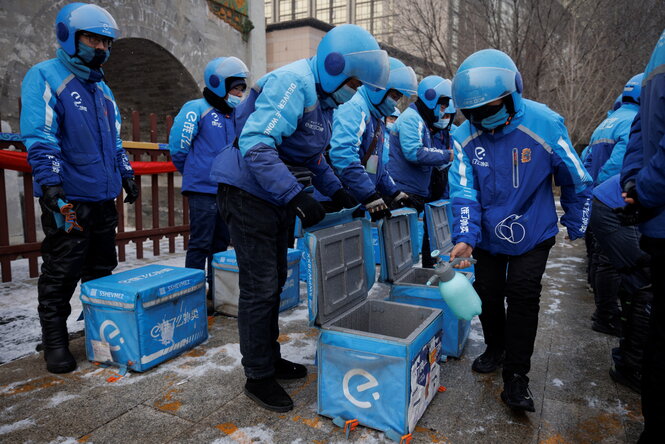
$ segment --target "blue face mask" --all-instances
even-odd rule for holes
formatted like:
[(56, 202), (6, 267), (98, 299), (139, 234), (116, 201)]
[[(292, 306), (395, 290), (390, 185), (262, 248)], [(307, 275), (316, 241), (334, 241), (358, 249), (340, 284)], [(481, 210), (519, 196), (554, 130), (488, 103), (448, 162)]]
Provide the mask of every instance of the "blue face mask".
[(242, 99), (242, 97), (237, 96), (230, 94), (228, 94), (226, 99), (225, 100), (225, 101), (230, 108), (235, 108), (241, 103)]
[(450, 117), (445, 117), (447, 118), (439, 118), (439, 120), (433, 124), (433, 126), (440, 129), (444, 129), (447, 128), (450, 122)]
[(345, 84), (334, 92), (331, 95), (335, 102), (340, 105), (348, 101), (353, 97), (356, 92), (357, 91)]
[(506, 123), (509, 118), (509, 114), (507, 110), (505, 105), (503, 105), (500, 110), (496, 113), (485, 118), (481, 120), (480, 124), (484, 129), (491, 130), (496, 128)]
[(94, 69), (98, 69), (101, 65), (107, 61), (110, 55), (110, 50), (102, 50), (93, 48), (83, 43), (79, 42), (76, 55), (88, 66)]
[(377, 110), (384, 116), (389, 116), (394, 112), (397, 102), (392, 97), (386, 96), (380, 104), (376, 106)]
[(388, 122), (390, 123), (386, 123), (386, 125), (385, 125), (387, 130), (390, 131), (391, 131), (394, 126), (394, 122)]

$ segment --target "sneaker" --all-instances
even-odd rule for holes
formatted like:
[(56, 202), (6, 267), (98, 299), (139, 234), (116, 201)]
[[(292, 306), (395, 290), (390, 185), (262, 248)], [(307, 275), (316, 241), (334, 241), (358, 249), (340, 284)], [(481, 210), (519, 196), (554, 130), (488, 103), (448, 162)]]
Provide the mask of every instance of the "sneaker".
[(248, 379), (245, 385), (244, 392), (248, 397), (264, 408), (272, 411), (281, 412), (287, 412), (293, 409), (294, 404), (291, 398), (276, 380), (274, 377), (270, 377), (259, 379)]
[(510, 380), (504, 383), (504, 389), (501, 394), (502, 401), (508, 405), (512, 409), (522, 411), (535, 412), (535, 409), (532, 394), (528, 385), (528, 378), (522, 375), (514, 374)]
[(641, 394), (641, 373), (638, 371), (631, 371), (628, 369), (623, 369), (613, 364), (609, 370), (609, 374), (612, 380), (617, 383), (623, 385), (632, 390), (637, 394)]
[(592, 330), (602, 333), (614, 336), (621, 337), (621, 327), (619, 321), (603, 321), (597, 318), (592, 324)]
[(275, 379), (296, 379), (303, 378), (307, 376), (307, 368), (303, 365), (291, 362), (287, 360), (280, 358), (275, 364)]
[(472, 370), (479, 373), (489, 373), (494, 371), (502, 365), (505, 357), (505, 351), (494, 348), (488, 347), (487, 348), (484, 353), (475, 359), (472, 365)]

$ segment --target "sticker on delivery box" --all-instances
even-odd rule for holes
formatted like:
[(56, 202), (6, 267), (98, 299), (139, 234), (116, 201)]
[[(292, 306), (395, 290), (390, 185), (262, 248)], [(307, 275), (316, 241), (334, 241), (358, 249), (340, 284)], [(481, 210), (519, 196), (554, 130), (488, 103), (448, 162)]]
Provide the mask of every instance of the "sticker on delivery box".
[(110, 344), (104, 341), (90, 340), (93, 350), (94, 361), (103, 362), (112, 362), (113, 360), (111, 353)]

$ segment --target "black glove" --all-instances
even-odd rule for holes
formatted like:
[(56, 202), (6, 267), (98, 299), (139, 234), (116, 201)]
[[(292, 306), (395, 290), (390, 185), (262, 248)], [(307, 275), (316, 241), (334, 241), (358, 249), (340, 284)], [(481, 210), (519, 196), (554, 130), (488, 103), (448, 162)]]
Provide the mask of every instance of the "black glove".
[(375, 192), (366, 199), (363, 204), (369, 213), (372, 221), (375, 222), (383, 218), (389, 218), (391, 215), (390, 211), (382, 198)]
[(322, 205), (305, 191), (301, 191), (287, 204), (295, 213), (301, 219), (303, 228), (306, 228), (314, 225), (321, 221), (325, 216), (325, 211)]
[(42, 186), (43, 196), (43, 202), (46, 207), (53, 212), (60, 213), (60, 209), (58, 203), (59, 198), (66, 202), (66, 196), (64, 190), (61, 185), (56, 185), (52, 186)]
[(126, 196), (124, 200), (125, 203), (133, 204), (139, 196), (139, 189), (133, 177), (131, 178), (122, 178), (122, 184), (124, 191), (125, 189)]
[(352, 208), (359, 203), (348, 193), (342, 188), (338, 189), (331, 197), (332, 201), (337, 204), (344, 208)]
[(417, 197), (409, 195), (406, 193), (400, 191), (394, 195), (391, 204), (391, 209), (395, 209), (404, 207), (413, 208), (419, 213), (424, 211), (424, 201)]
[(637, 194), (637, 189), (634, 181), (629, 181), (624, 186), (624, 192), (626, 193), (626, 197), (634, 200), (634, 204), (628, 204), (623, 207), (613, 209), (614, 214), (616, 214), (622, 226), (628, 226), (637, 225), (651, 219), (657, 215), (657, 210), (643, 207), (639, 201)]

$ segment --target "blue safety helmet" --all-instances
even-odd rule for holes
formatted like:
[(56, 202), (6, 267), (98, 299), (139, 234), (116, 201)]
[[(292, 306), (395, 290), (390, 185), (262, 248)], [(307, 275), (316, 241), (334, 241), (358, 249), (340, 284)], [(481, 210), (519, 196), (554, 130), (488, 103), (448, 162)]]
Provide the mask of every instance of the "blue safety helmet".
[(512, 97), (514, 111), (521, 109), (522, 93), (523, 87), (521, 75), (512, 59), (504, 52), (494, 49), (484, 49), (476, 52), (465, 59), (460, 66), (453, 80), (452, 85), (453, 98), (457, 107), (461, 109), (471, 109), (480, 107), (495, 100), (508, 96)]
[(426, 77), (419, 82), (417, 93), (419, 98), (429, 109), (434, 110), (437, 104), (441, 98), (451, 98), (451, 81), (435, 75), (431, 75)]
[(96, 5), (81, 3), (72, 3), (63, 7), (57, 15), (55, 25), (56, 35), (58, 42), (64, 51), (71, 56), (76, 55), (76, 34), (80, 31), (85, 31), (107, 37), (115, 40), (119, 35), (119, 29), (113, 17), (104, 9)]
[(644, 75), (644, 73), (640, 73), (632, 77), (626, 84), (623, 91), (622, 96), (622, 102), (631, 102), (639, 104), (640, 100), (641, 86)]
[(380, 49), (378, 44), (372, 35), (367, 31), (359, 26), (351, 24), (344, 24), (334, 28), (325, 35), (317, 47), (316, 60), (316, 65), (322, 89), (329, 94), (335, 91), (350, 78), (355, 78), (362, 82), (368, 89), (385, 89), (389, 76), (389, 59), (386, 51)]
[(611, 112), (615, 111), (621, 107), (622, 105), (622, 101), (623, 93), (620, 93), (615, 100), (613, 104), (612, 110)]
[(408, 97), (416, 93), (417, 85), (417, 79), (414, 70), (406, 65), (396, 58), (390, 57), (390, 69), (389, 78), (385, 89), (381, 89), (377, 90), (369, 88), (367, 93), (371, 103), (377, 105), (381, 103), (390, 89), (393, 89)]
[(247, 78), (249, 74), (249, 70), (243, 61), (235, 57), (220, 57), (214, 59), (207, 64), (204, 73), (204, 80), (207, 87), (218, 96), (224, 98), (227, 93), (226, 79), (233, 77), (240, 78)]
[(456, 108), (454, 104), (454, 100), (451, 98), (449, 102), (448, 107), (444, 110), (444, 114), (455, 114), (456, 112)]

